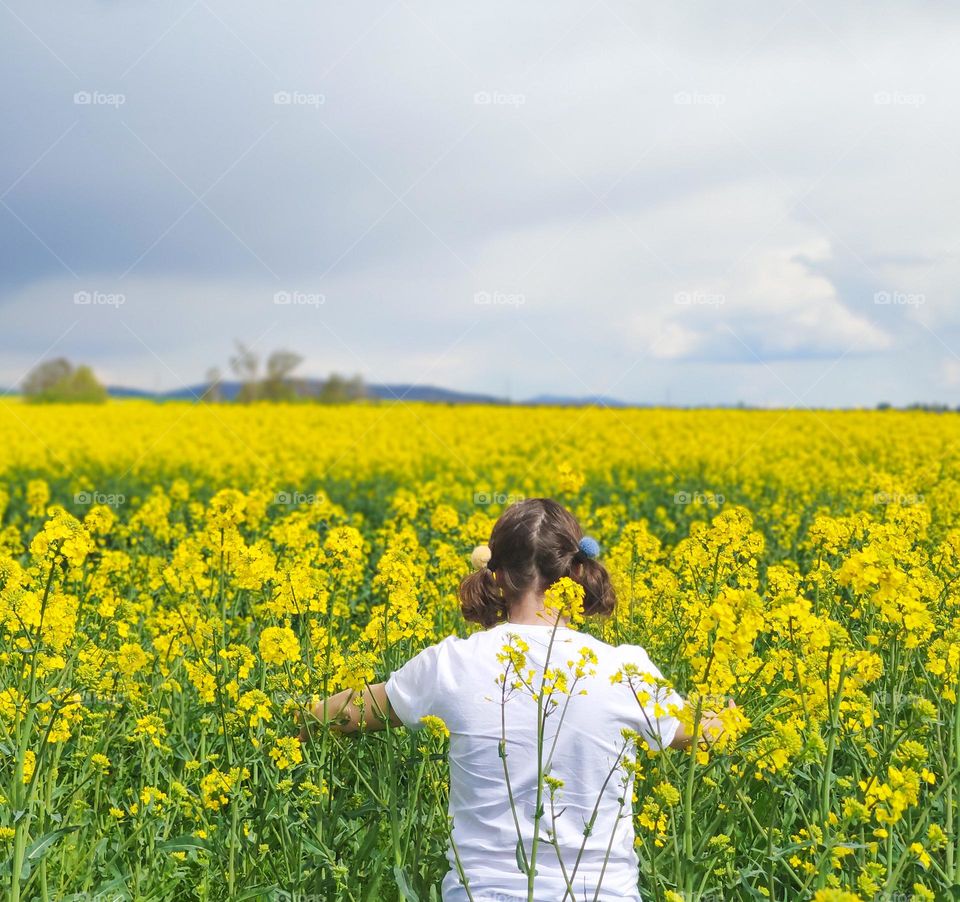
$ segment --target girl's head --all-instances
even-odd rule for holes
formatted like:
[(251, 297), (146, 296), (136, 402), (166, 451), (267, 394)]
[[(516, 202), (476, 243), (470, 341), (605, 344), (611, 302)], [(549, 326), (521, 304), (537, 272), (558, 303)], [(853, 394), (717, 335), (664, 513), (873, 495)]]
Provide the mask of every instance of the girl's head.
[(507, 619), (511, 607), (529, 592), (540, 595), (561, 577), (568, 577), (584, 587), (584, 614), (610, 615), (615, 605), (615, 594), (605, 566), (582, 553), (578, 545), (584, 534), (578, 522), (568, 510), (551, 499), (535, 498), (514, 503), (504, 512), (493, 527), (489, 543), (491, 555), (489, 563), (468, 575), (460, 585), (461, 610), (466, 619), (488, 627)]

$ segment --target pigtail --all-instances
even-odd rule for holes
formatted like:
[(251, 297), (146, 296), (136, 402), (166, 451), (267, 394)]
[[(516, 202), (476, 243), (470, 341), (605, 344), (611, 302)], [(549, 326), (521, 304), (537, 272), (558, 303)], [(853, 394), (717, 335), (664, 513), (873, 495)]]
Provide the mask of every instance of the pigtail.
[(572, 559), (570, 578), (584, 587), (584, 614), (588, 616), (597, 615), (603, 617), (611, 615), (616, 605), (616, 596), (610, 576), (605, 566), (595, 559), (578, 552)]
[(507, 605), (498, 585), (493, 571), (484, 566), (468, 574), (462, 581), (459, 588), (460, 608), (466, 621), (477, 623), (487, 628), (506, 620)]

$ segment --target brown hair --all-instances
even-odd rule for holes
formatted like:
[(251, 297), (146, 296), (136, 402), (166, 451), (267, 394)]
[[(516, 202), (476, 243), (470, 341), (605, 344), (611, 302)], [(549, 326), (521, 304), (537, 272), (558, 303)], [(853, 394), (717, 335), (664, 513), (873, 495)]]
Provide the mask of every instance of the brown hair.
[(608, 572), (602, 564), (584, 554), (578, 546), (583, 533), (577, 519), (563, 506), (548, 498), (533, 498), (514, 503), (500, 516), (493, 528), (489, 543), (491, 558), (486, 566), (474, 571), (462, 580), (459, 590), (461, 610), (466, 620), (488, 627), (505, 620), (511, 605), (529, 589), (542, 592), (562, 577), (568, 577), (584, 587), (584, 614), (606, 616), (613, 612), (616, 598)]

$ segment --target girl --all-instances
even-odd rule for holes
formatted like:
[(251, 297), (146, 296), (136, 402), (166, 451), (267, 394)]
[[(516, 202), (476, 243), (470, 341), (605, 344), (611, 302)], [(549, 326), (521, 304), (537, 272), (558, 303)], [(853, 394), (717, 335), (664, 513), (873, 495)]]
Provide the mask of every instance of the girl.
[[(544, 607), (545, 590), (566, 576), (583, 587), (583, 614), (606, 616), (614, 609), (615, 595), (606, 569), (595, 558), (599, 548), (564, 507), (549, 499), (535, 498), (512, 504), (495, 523), (488, 545), (474, 550), (475, 571), (462, 580), (459, 593), (463, 617), (486, 628), (464, 639), (452, 635), (419, 653), (384, 682), (367, 687), (360, 702), (349, 689), (318, 703), (311, 712), (315, 719), (341, 732), (382, 729), (387, 723), (417, 730), (426, 716), (441, 717), (449, 730), (451, 867), (441, 886), (444, 902), (599, 900), (640, 900), (632, 814), (632, 775), (624, 765), (629, 750), (622, 730), (634, 731), (654, 750), (686, 747), (692, 740), (676, 715), (685, 703), (679, 695), (655, 683), (661, 674), (641, 646), (612, 646), (573, 629), (553, 605)], [(718, 714), (706, 711), (701, 721), (705, 733), (723, 731)], [(566, 684), (556, 683), (558, 668), (565, 672)], [(561, 689), (548, 696), (543, 683)]]

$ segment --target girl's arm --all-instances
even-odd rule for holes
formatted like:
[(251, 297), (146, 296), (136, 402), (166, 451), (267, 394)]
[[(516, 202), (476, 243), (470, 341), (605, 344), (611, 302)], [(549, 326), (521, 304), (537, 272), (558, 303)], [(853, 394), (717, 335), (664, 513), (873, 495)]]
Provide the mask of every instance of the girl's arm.
[(300, 733), (300, 741), (306, 741), (311, 729), (320, 725), (326, 725), (336, 732), (345, 733), (353, 733), (359, 730), (362, 724), (365, 730), (383, 730), (388, 722), (395, 727), (403, 725), (391, 707), (385, 691), (385, 682), (374, 684), (368, 684), (360, 694), (362, 701), (362, 710), (357, 691), (350, 689), (344, 690), (326, 699), (318, 701), (305, 715), (305, 723)]
[[(700, 724), (701, 738), (708, 742), (715, 741), (724, 730), (719, 711), (706, 710), (702, 712)], [(685, 749), (693, 742), (693, 736), (687, 732), (685, 725), (681, 722), (669, 747), (676, 749)], [(735, 702), (731, 698), (728, 703), (728, 708), (736, 707)]]

